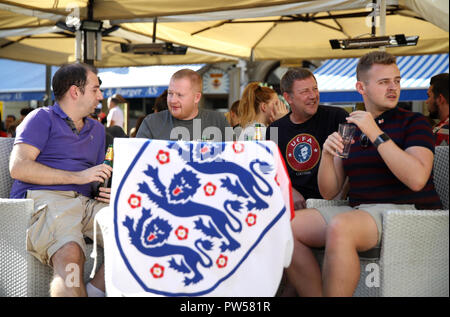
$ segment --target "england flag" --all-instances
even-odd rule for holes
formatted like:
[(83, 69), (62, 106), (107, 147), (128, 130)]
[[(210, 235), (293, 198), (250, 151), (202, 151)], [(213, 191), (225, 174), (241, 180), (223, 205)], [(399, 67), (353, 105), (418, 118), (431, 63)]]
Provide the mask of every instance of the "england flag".
[(252, 142), (189, 142), (115, 138), (114, 143), (114, 168), (110, 208), (102, 210), (97, 217), (103, 232), (105, 248), (105, 270), (106, 292), (110, 296), (274, 296), (278, 288), (284, 268), (290, 264), (293, 250), (293, 241), (290, 222), (293, 216), (293, 207), (290, 189), (291, 184), (277, 146), (272, 141)]

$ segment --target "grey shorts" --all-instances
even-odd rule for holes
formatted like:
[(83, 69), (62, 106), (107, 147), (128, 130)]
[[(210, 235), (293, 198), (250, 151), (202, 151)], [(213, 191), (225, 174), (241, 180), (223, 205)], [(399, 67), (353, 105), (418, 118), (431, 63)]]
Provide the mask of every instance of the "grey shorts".
[(416, 209), (414, 205), (384, 204), (363, 204), (354, 207), (346, 206), (340, 206), (320, 207), (316, 208), (322, 216), (327, 224), (329, 224), (334, 216), (343, 213), (350, 212), (354, 210), (358, 210), (365, 211), (371, 215), (374, 220), (375, 220), (378, 232), (378, 237), (377, 246), (379, 246), (381, 241), (382, 227), (382, 213), (387, 210), (414, 210)]
[[(31, 219), (31, 222), (27, 230), (26, 245), (28, 251), (44, 264), (50, 264), (50, 259), (56, 251), (69, 242), (75, 242), (80, 246), (87, 258), (84, 236), (93, 239), (93, 228), (94, 218), (98, 211), (104, 207), (108, 206), (107, 204), (91, 199), (72, 191), (30, 190), (27, 193), (27, 198), (34, 199), (34, 212)], [(101, 246), (103, 246), (101, 231), (97, 229), (97, 243)]]

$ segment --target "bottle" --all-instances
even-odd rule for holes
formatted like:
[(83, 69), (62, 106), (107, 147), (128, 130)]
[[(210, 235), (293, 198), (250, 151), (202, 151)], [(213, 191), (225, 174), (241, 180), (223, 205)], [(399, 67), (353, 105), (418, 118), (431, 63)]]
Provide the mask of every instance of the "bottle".
[(255, 126), (255, 131), (254, 138), (252, 138), (256, 141), (260, 141), (262, 140), (262, 136), (261, 125), (260, 123), (256, 123)]
[[(103, 164), (106, 164), (112, 167), (113, 167), (113, 146), (111, 143), (108, 147)], [(111, 187), (111, 183), (112, 175), (111, 173), (111, 177), (105, 179), (104, 183), (100, 186), (103, 187), (109, 188)]]

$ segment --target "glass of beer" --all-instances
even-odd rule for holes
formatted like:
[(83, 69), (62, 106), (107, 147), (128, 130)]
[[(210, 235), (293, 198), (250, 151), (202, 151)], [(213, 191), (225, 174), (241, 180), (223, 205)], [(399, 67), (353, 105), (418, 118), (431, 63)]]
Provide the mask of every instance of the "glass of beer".
[(356, 126), (353, 124), (339, 124), (339, 128), (338, 132), (342, 138), (343, 142), (344, 148), (342, 152), (337, 151), (338, 156), (342, 158), (348, 158), (353, 137), (356, 130)]

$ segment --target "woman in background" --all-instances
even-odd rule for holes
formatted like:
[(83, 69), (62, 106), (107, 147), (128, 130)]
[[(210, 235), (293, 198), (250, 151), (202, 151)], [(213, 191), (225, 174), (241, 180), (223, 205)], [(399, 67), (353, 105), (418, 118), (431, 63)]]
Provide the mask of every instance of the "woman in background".
[(240, 100), (237, 112), (239, 117), (240, 125), (243, 129), (239, 136), (239, 140), (264, 140), (266, 127), (274, 121), (279, 119), (288, 113), (288, 110), (282, 101), (278, 97), (276, 91), (271, 88), (264, 86), (258, 82), (252, 82), (247, 85)]

